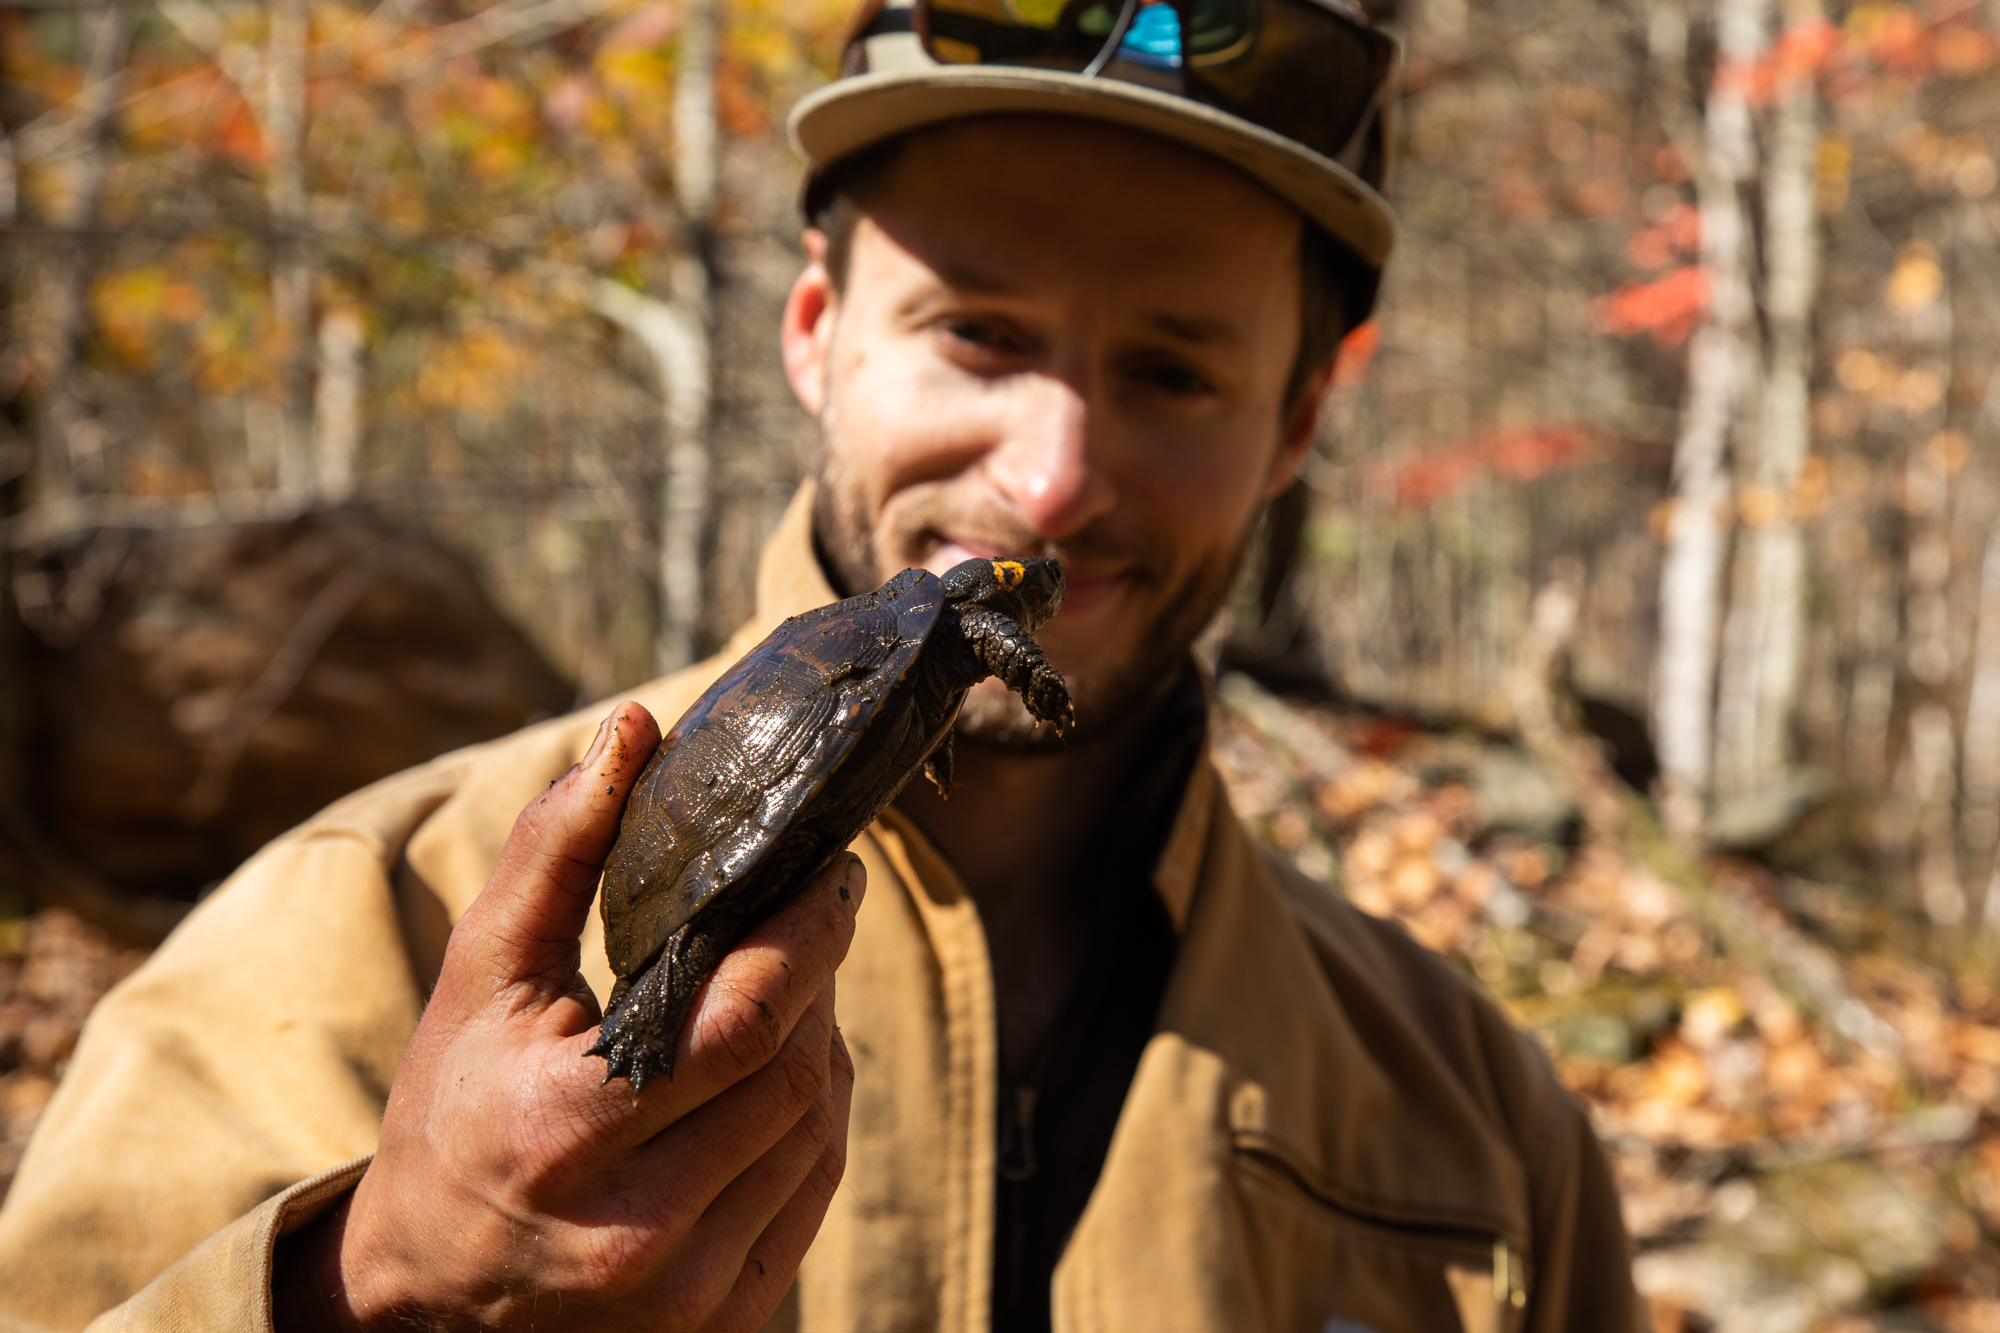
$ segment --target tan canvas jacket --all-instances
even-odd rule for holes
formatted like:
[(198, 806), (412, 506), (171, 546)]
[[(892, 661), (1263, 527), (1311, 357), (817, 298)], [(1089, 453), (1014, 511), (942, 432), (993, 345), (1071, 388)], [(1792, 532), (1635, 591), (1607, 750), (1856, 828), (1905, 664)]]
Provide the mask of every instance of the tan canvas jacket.
[[(1053, 1298), (1057, 1330), (1282, 1330), (1288, 1333), (1634, 1329), (1639, 1325), (1615, 1194), (1587, 1124), (1534, 1048), (1438, 958), (1253, 846), (1205, 762), (1197, 766), (1154, 879), (1181, 939), (1155, 1035), (1142, 1058), (1097, 1187), (1057, 1269)], [(94, 1014), (0, 1214), (0, 1328), (268, 1330), (274, 1240), (325, 1213), (367, 1168), (389, 1087), (454, 921), (480, 890), (519, 809), (583, 753), (604, 710), (593, 708), (437, 760), (358, 792), (264, 849), (214, 894)], [(847, 1176), (775, 1326), (809, 1330), (978, 1332), (988, 1325), (996, 1082), (993, 998), (981, 922), (950, 866), (893, 811), (857, 842), (872, 887), (840, 979), (839, 1016), (857, 1068)], [(635, 693), (669, 724), (717, 673), (783, 617), (834, 598), (811, 552), (809, 495), (802, 491), (761, 560), (757, 616), (718, 657)], [(600, 996), (610, 983), (594, 925), (583, 956)]]

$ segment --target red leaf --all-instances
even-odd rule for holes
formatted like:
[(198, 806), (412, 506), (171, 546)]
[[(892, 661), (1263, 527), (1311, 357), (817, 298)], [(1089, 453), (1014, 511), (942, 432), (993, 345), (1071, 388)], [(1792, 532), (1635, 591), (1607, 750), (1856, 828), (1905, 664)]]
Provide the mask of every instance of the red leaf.
[(1516, 481), (1527, 481), (1576, 465), (1591, 452), (1591, 438), (1582, 430), (1568, 425), (1538, 425), (1484, 434), (1430, 449), (1418, 457), (1376, 466), (1366, 480), (1371, 489), (1388, 494), (1399, 508), (1423, 508), (1461, 492), (1488, 471), (1501, 473)]
[(1691, 265), (1674, 270), (1652, 282), (1625, 286), (1594, 303), (1594, 316), (1599, 328), (1620, 337), (1649, 333), (1664, 345), (1673, 346), (1683, 341), (1706, 309), (1709, 297), (1709, 283), (1704, 269)]

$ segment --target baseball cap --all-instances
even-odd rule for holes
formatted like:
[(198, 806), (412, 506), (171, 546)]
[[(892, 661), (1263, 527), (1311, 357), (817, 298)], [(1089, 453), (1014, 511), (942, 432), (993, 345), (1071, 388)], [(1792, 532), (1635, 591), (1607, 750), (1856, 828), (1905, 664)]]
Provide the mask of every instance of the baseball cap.
[(873, 0), (862, 11), (844, 52), (840, 77), (801, 100), (788, 121), (792, 144), (810, 163), (807, 198), (816, 179), (844, 158), (907, 132), (963, 118), (1000, 114), (1067, 114), (1150, 132), (1223, 159), (1271, 189), (1378, 272), (1394, 244), (1394, 217), (1381, 192), (1389, 166), (1386, 114), (1400, 54), (1395, 40), (1373, 28), (1349, 0)]

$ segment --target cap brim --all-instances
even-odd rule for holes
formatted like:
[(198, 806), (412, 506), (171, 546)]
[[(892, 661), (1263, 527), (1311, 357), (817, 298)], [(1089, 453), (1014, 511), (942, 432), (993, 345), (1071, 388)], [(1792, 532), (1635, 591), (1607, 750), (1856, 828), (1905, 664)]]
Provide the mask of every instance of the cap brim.
[(1215, 155), (1264, 184), (1379, 270), (1394, 244), (1394, 218), (1386, 201), (1345, 166), (1247, 121), (1178, 96), (1117, 80), (1026, 67), (983, 65), (860, 74), (835, 81), (800, 100), (789, 120), (790, 141), (816, 167), (823, 167), (875, 143), (920, 128), (973, 116), (1030, 113), (1078, 116), (1147, 131)]

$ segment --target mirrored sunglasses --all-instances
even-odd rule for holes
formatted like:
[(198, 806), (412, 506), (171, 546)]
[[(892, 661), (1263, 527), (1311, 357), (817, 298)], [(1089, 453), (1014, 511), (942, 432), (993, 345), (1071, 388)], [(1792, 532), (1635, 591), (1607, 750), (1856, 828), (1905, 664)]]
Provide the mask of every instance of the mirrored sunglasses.
[(1396, 43), (1339, 0), (917, 0), (908, 8), (889, 8), (878, 0), (863, 12), (854, 40), (894, 31), (913, 30), (929, 57), (943, 65), (1023, 65), (1147, 85), (1233, 115), (1335, 160), (1343, 160), (1375, 119), (1396, 63)]

